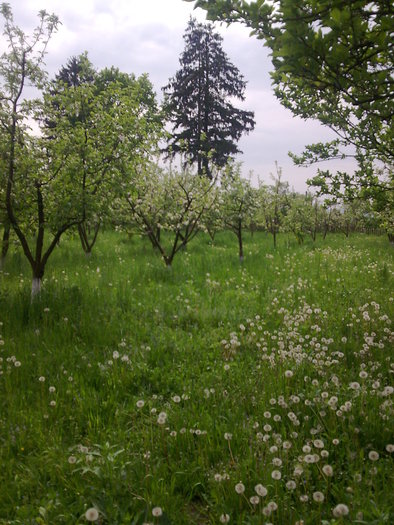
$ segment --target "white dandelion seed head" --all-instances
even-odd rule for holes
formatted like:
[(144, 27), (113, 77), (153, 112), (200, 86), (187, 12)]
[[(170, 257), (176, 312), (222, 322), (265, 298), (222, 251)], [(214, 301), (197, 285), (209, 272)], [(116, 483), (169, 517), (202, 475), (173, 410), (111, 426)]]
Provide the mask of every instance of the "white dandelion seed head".
[(339, 503), (333, 510), (333, 516), (336, 517), (340, 517), (345, 516), (349, 514), (349, 509), (347, 505), (342, 503)]
[(319, 503), (323, 502), (325, 498), (323, 493), (319, 491), (317, 491), (313, 493), (313, 500)]
[(369, 459), (372, 461), (377, 461), (379, 458), (379, 453), (375, 451), (370, 451), (368, 455)]
[(264, 497), (266, 496), (268, 492), (266, 487), (265, 487), (261, 484), (257, 484), (254, 488), (255, 491), (257, 495), (261, 496), (259, 497)]
[(92, 522), (97, 521), (99, 517), (99, 513), (96, 508), (92, 507), (93, 508), (89, 508), (85, 513), (85, 516), (86, 520)]
[(333, 469), (331, 465), (324, 465), (322, 468), (323, 473), (327, 476), (329, 477), (333, 476)]
[(245, 485), (241, 482), (240, 482), (235, 485), (235, 490), (237, 494), (243, 494), (245, 491)]

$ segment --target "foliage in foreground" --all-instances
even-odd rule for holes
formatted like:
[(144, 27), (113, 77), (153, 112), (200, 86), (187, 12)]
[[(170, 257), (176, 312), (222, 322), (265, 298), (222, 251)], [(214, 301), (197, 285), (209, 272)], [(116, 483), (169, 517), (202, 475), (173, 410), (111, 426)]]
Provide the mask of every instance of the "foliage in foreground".
[(147, 241), (106, 232), (88, 261), (81, 252), (77, 240), (66, 239), (54, 253), (40, 301), (30, 304), (29, 271), (20, 251), (13, 251), (0, 278), (0, 508), (0, 524), (83, 524), (88, 517), (101, 524), (160, 523), (188, 524), (231, 523), (246, 524), (393, 523), (390, 501), (390, 477), (392, 473), (392, 370), (390, 310), (394, 301), (389, 295), (393, 269), (391, 248), (382, 237), (353, 236), (348, 239), (332, 235), (300, 246), (281, 235), (276, 252), (264, 233), (244, 240), (245, 262), (242, 266), (234, 255), (235, 238), (229, 234), (217, 234), (213, 247), (203, 235), (174, 262), (173, 270), (162, 267), (159, 253), (155, 258)]
[[(336, 0), (185, 0), (207, 10), (210, 18), (230, 23), (238, 21), (252, 29), (252, 34), (261, 39), (271, 52), (273, 69), (271, 73), (275, 93), (281, 104), (294, 114), (305, 119), (316, 119), (333, 130), (340, 138), (326, 144), (319, 143), (307, 146), (302, 156), (292, 156), (297, 164), (307, 164), (347, 156), (345, 146), (352, 146), (358, 167), (353, 175), (338, 170), (335, 174), (318, 169), (318, 175), (309, 182), (329, 194), (338, 195), (338, 187), (349, 194), (375, 194), (378, 199), (393, 189), (392, 76), (393, 61), (391, 29), (393, 12), (392, 4), (384, 0), (343, 2)], [(389, 173), (387, 179), (377, 172), (382, 162)]]

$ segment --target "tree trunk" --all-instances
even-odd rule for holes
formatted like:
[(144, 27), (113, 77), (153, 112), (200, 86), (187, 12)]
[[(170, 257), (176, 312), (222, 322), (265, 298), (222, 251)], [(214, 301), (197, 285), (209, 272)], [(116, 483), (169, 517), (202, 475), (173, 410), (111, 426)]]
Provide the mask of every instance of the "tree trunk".
[(244, 261), (243, 243), (242, 240), (242, 224), (241, 220), (239, 220), (238, 225), (238, 229), (237, 234), (239, 246), (239, 259), (241, 263)]
[(100, 227), (100, 220), (93, 226), (93, 237), (91, 241), (89, 241), (90, 228), (85, 224), (87, 223), (82, 223), (78, 224), (78, 231), (81, 242), (81, 244), (86, 256), (89, 257), (91, 256), (91, 253), (97, 239), (97, 237)]
[(8, 223), (4, 225), (4, 230), (3, 234), (2, 245), (0, 261), (0, 268), (1, 270), (4, 266), (5, 260), (9, 247), (9, 242), (11, 225)]
[(42, 280), (40, 277), (36, 277), (34, 275), (32, 280), (31, 297), (31, 302), (32, 302), (40, 297)]
[(214, 243), (215, 235), (216, 234), (215, 230), (212, 230), (212, 231), (208, 228), (207, 227), (207, 231), (210, 237), (212, 244)]
[(394, 233), (388, 233), (388, 237), (390, 244), (394, 244)]

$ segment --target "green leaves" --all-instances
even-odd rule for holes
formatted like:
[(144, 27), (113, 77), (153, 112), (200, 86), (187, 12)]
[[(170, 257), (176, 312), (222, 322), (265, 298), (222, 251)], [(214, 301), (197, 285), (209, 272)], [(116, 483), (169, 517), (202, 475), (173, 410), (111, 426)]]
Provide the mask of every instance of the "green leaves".
[(229, 22), (240, 21), (252, 29), (254, 35), (265, 41), (265, 45), (271, 49), (273, 68), (272, 76), (275, 93), (281, 103), (295, 114), (305, 119), (316, 119), (336, 132), (343, 142), (388, 165), (392, 164), (394, 148), (392, 128), (393, 101), (392, 90), (393, 53), (391, 40), (392, 18), (392, 9), (385, 0), (379, 0), (372, 3), (367, 0), (346, 3), (335, 0), (279, 0), (269, 3), (258, 0), (248, 2), (235, 0), (219, 1), (198, 1), (197, 6), (205, 8), (213, 18)]

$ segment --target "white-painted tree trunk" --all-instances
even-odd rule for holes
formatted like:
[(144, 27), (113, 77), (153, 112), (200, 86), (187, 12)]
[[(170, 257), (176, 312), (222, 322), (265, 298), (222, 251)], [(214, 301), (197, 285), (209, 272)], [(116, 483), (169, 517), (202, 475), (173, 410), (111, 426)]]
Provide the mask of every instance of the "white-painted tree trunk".
[(38, 296), (40, 295), (41, 289), (41, 279), (39, 278), (34, 277), (32, 281), (31, 298), (33, 300)]

